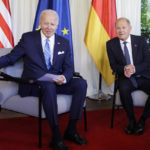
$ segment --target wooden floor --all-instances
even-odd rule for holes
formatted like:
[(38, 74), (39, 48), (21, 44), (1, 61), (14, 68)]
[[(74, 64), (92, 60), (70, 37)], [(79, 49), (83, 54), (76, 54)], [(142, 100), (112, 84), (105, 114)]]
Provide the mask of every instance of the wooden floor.
[(96, 110), (111, 109), (112, 107), (112, 100), (111, 99), (109, 100), (94, 100), (88, 99), (86, 100), (87, 104), (87, 110)]
[[(92, 100), (88, 98), (87, 97), (86, 103), (87, 101), (86, 105), (87, 103), (86, 107), (87, 105), (87, 110), (96, 110), (107, 109), (111, 109), (112, 105), (112, 100)], [(10, 111), (3, 109), (2, 110), (0, 113), (0, 119), (3, 118), (9, 118), (18, 117), (22, 117), (26, 116), (26, 115), (19, 113), (15, 113), (17, 112)]]

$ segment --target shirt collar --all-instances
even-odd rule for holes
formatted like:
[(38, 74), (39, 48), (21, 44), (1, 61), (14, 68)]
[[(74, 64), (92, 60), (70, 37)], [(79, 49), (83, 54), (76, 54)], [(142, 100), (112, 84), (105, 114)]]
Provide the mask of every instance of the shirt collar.
[[(131, 43), (131, 36), (130, 34), (126, 41), (127, 43)], [(122, 45), (124, 41), (120, 40), (120, 42)]]
[[(41, 29), (41, 37), (44, 42), (47, 38), (43, 33)], [(53, 35), (47, 39), (51, 40), (49, 41), (54, 40), (55, 34)]]

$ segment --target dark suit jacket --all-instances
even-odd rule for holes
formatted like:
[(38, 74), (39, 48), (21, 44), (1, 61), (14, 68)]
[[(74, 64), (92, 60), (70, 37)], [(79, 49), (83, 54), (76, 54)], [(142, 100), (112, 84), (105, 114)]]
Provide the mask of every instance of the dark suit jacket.
[[(133, 62), (135, 66), (136, 72), (134, 75), (140, 75), (145, 77), (150, 78), (150, 51), (147, 43), (144, 37), (140, 36), (131, 35), (131, 42), (132, 48)], [(113, 71), (117, 73), (120, 77), (124, 78), (124, 67), (126, 64), (125, 58), (121, 48), (120, 42), (118, 38), (117, 37), (110, 40), (107, 43), (107, 51), (111, 67)]]
[[(68, 40), (55, 34), (55, 43), (54, 48), (53, 63), (51, 66), (50, 70), (47, 70), (43, 52), (42, 48), (40, 31), (33, 31), (35, 32), (30, 32), (23, 34), (21, 39), (11, 52), (11, 53), (4, 56), (0, 58), (0, 68), (10, 65), (14, 64), (18, 59), (23, 58), (24, 64), (23, 72), (22, 74), (22, 78), (33, 79), (37, 79), (45, 74), (45, 73), (62, 74), (64, 75), (67, 81), (67, 82), (72, 78), (73, 74), (73, 64), (71, 58), (69, 42)], [(28, 95), (32, 95), (32, 88), (27, 85), (21, 85), (20, 88), (19, 93), (24, 96)]]

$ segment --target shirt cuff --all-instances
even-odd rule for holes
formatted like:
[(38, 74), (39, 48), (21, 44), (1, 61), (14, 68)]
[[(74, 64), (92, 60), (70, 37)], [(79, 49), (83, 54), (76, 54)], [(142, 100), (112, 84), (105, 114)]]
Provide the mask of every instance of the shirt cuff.
[(64, 80), (63, 84), (67, 83), (67, 81), (64, 75), (61, 76), (63, 76), (65, 80)]

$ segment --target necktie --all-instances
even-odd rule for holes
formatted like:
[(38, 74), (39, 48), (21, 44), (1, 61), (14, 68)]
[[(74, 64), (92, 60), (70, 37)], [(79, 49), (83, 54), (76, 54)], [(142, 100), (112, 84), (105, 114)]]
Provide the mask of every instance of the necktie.
[[(131, 64), (129, 53), (127, 46), (126, 47), (127, 42), (125, 42), (127, 41), (123, 42), (124, 46), (124, 54), (126, 61), (127, 66), (129, 64)], [(137, 82), (135, 78), (131, 76), (130, 79), (134, 87), (137, 88), (138, 87)]]
[(47, 68), (48, 69), (50, 69), (50, 64), (51, 66), (50, 60), (51, 56), (50, 51), (49, 39), (46, 39), (44, 50), (44, 55)]

